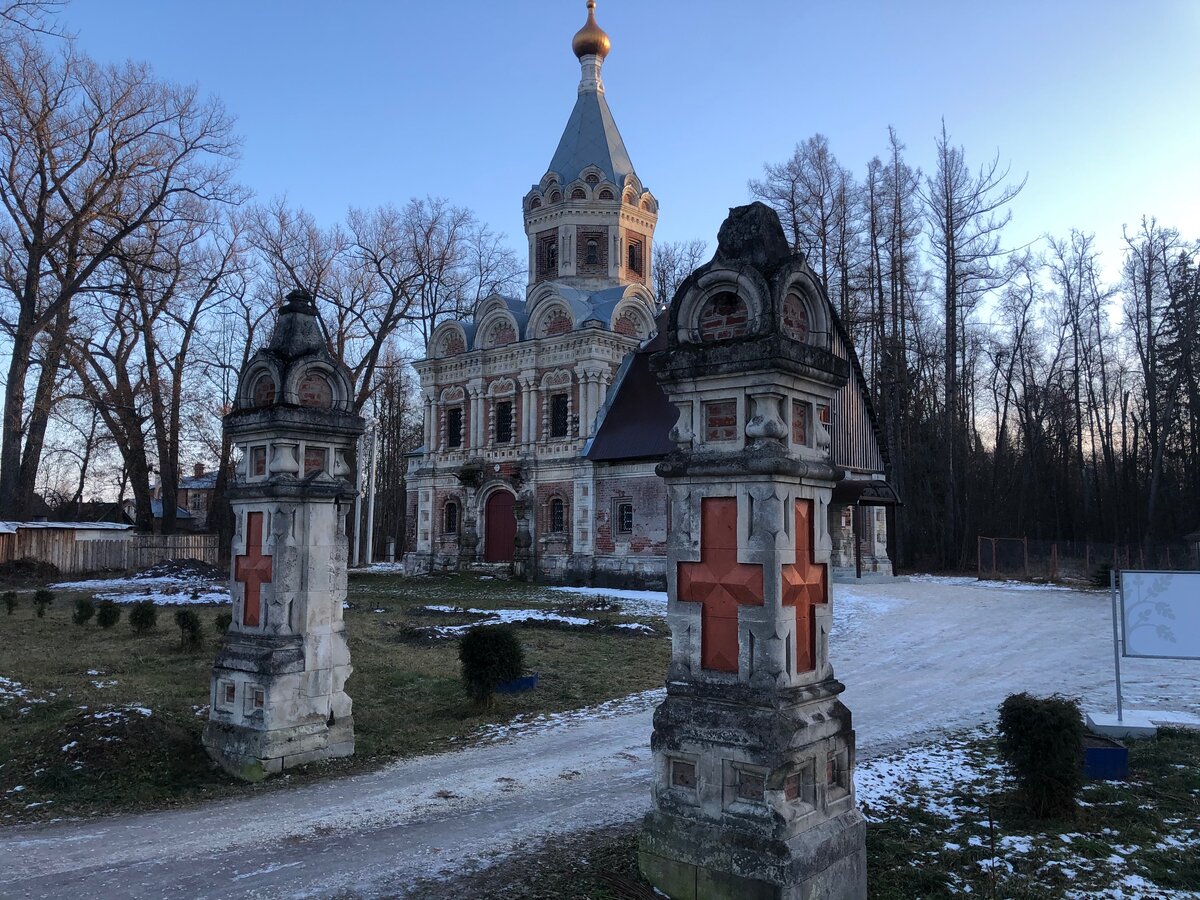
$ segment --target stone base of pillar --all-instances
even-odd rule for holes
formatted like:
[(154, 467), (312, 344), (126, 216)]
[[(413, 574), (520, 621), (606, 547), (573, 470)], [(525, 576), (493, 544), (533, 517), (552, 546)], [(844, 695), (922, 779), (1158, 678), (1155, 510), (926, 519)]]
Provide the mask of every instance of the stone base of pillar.
[(655, 712), (652, 745), (655, 757), (655, 810), (644, 819), (639, 858), (643, 876), (673, 899), (770, 898), (777, 900), (862, 900), (866, 897), (865, 824), (855, 804), (852, 783), (854, 737), (849, 710), (838, 700), (843, 685), (832, 679), (812, 685), (781, 690), (759, 689), (743, 684), (727, 685), (669, 682), (667, 699)]
[(320, 760), (353, 755), (355, 747), (352, 703), (343, 687), (352, 670), (343, 632), (333, 632), (316, 641), (327, 667), (305, 670), (305, 644), (300, 636), (280, 637), (229, 633), (218, 655), (213, 674), (212, 710), (202, 740), (208, 754), (226, 771), (242, 780), (255, 781), (285, 769)]
[(864, 900), (867, 896), (865, 823), (855, 808), (785, 841), (764, 841), (758, 829), (737, 830), (726, 824), (719, 825), (655, 811), (647, 815), (640, 842), (639, 863), (643, 876), (673, 900)]

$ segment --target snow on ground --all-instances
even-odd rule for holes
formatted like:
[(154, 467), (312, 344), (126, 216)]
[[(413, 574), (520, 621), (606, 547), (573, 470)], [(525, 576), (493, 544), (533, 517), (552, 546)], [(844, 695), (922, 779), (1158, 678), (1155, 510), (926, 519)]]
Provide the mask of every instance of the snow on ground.
[(664, 618), (667, 610), (667, 596), (665, 591), (645, 591), (587, 587), (575, 587), (555, 586), (548, 589), (553, 592), (610, 598), (619, 602), (619, 612), (629, 615)]
[(404, 575), (404, 564), (401, 562), (376, 562), (369, 565), (353, 567), (349, 570), (350, 574), (355, 575), (371, 574), (394, 575)]
[(218, 605), (230, 603), (230, 596), (227, 583), (191, 576), (166, 575), (145, 577), (137, 576), (55, 583), (49, 587), (58, 590), (93, 590), (98, 601), (109, 600), (119, 604), (128, 604), (150, 599), (157, 605)]
[(574, 626), (586, 626), (592, 624), (590, 619), (560, 615), (543, 610), (525, 609), (501, 609), (489, 610), (436, 605), (421, 607), (426, 611), (440, 613), (479, 616), (484, 618), (466, 624), (447, 626), (429, 626), (416, 629), (420, 631), (441, 636), (455, 636), (463, 634), (474, 627), (504, 624), (522, 624), (535, 621), (552, 622)]
[[(978, 729), (930, 744), (920, 745), (857, 764), (854, 775), (858, 802), (869, 824), (897, 817), (903, 821), (914, 808), (949, 820), (941, 831), (945, 851), (956, 853), (965, 847), (992, 848), (992, 854), (974, 863), (985, 871), (1006, 875), (1013, 873), (1019, 857), (1031, 857), (1039, 870), (1058, 869), (1073, 880), (1086, 877), (1089, 888), (1065, 893), (1067, 898), (1120, 900), (1197, 897), (1195, 893), (1163, 889), (1130, 869), (1130, 857), (1141, 848), (1114, 842), (1119, 833), (1108, 827), (1094, 833), (995, 835), (991, 831), (986, 797), (1011, 786), (1000, 762), (978, 742), (989, 735), (988, 729)], [(1181, 827), (1181, 819), (1166, 819), (1156, 848), (1195, 852), (1200, 849), (1200, 831)], [(964, 893), (964, 886), (952, 872), (946, 872), (951, 893)], [(1111, 852), (1107, 857), (1097, 857), (1096, 842), (1109, 845)], [(1086, 839), (1087, 854), (1073, 846), (1078, 839)], [(920, 868), (928, 864), (918, 855), (910, 863)], [(1106, 788), (1123, 788), (1124, 782), (1104, 782)], [(1084, 793), (1101, 788), (1094, 782), (1083, 787)], [(1093, 805), (1081, 799), (1080, 806)], [(1094, 884), (1109, 885), (1098, 890)]]
[(481, 742), (493, 743), (530, 735), (554, 733), (582, 723), (652, 710), (664, 700), (666, 695), (665, 687), (637, 693), (580, 709), (533, 715), (520, 715), (505, 723), (486, 725), (477, 730), (474, 737)]
[(983, 588), (992, 588), (1010, 591), (1077, 591), (1078, 588), (1063, 585), (1048, 583), (1034, 583), (1015, 580), (996, 580), (982, 579), (966, 576), (939, 576), (927, 574), (919, 574), (906, 577), (908, 581), (914, 583), (936, 584), (950, 586), (957, 586), (968, 585)]

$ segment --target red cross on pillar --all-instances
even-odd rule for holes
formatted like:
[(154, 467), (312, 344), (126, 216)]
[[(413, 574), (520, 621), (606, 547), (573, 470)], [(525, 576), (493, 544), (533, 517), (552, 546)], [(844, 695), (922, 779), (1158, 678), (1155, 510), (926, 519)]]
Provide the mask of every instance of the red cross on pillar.
[(796, 500), (795, 505), (795, 522), (796, 558), (794, 563), (782, 566), (782, 601), (785, 606), (793, 606), (796, 611), (796, 672), (813, 671), (816, 667), (816, 647), (817, 635), (814, 605), (828, 602), (827, 585), (827, 565), (815, 563), (815, 524), (812, 520), (814, 504), (813, 500)]
[(678, 600), (701, 603), (701, 664), (704, 669), (734, 673), (738, 672), (738, 608), (742, 605), (763, 605), (764, 599), (762, 565), (738, 563), (737, 498), (702, 498), (701, 503), (701, 561), (678, 564)]
[(243, 624), (247, 626), (258, 626), (260, 622), (261, 596), (261, 585), (273, 582), (272, 557), (262, 555), (263, 539), (263, 512), (249, 512), (246, 518), (246, 554), (235, 557), (235, 580), (245, 584), (243, 607)]

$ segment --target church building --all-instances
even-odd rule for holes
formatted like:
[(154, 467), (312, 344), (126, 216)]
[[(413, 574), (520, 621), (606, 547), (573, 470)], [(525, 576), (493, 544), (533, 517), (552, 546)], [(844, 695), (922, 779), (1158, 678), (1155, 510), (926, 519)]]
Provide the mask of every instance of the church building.
[[(612, 43), (595, 19), (595, 0), (587, 0), (588, 19), (571, 44), (582, 68), (575, 105), (546, 172), (522, 200), (528, 247), (528, 285), (523, 299), (494, 295), (481, 302), (468, 320), (442, 322), (431, 335), (426, 358), (415, 363), (424, 407), (423, 445), (410, 456), (407, 571), (416, 573), (501, 564), (524, 578), (618, 586), (663, 585), (668, 515), (667, 492), (654, 467), (674, 446), (671, 434), (677, 415), (650, 370), (649, 355), (666, 345), (658, 334), (669, 299), (653, 296), (652, 261), (659, 202), (638, 177), (610, 109), (600, 73)], [(813, 336), (850, 363), (851, 378), (832, 403), (797, 404), (789, 413), (791, 441), (807, 453), (829, 454), (846, 473), (829, 510), (835, 575), (889, 573), (886, 508), (897, 500), (884, 477), (885, 463), (859, 365), (847, 336), (826, 299), (829, 334)], [(707, 442), (742, 442), (747, 413), (745, 396), (705, 401), (695, 417)], [(748, 326), (717, 306), (698, 324), (704, 340), (720, 340)], [(794, 327), (808, 332), (804, 309), (796, 308)]]

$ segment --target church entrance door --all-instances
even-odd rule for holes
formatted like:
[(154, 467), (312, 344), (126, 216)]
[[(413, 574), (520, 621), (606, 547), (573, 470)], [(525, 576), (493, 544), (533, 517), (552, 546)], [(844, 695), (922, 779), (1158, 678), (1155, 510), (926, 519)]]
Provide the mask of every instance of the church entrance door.
[(485, 511), (485, 561), (489, 563), (500, 563), (512, 561), (514, 554), (516, 527), (513, 495), (504, 490), (497, 490), (487, 499)]

